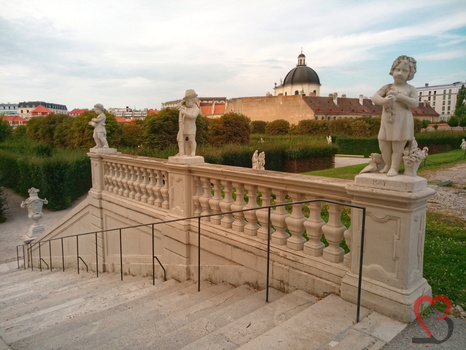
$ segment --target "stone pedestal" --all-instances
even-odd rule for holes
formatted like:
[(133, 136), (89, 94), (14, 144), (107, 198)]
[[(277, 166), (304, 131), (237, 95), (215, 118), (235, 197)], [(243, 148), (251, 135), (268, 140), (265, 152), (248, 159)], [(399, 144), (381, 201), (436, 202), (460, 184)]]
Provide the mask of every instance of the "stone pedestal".
[[(364, 174), (356, 176), (354, 184), (347, 187), (347, 192), (354, 197), (352, 203), (366, 208), (366, 218), (364, 250), (362, 293), (362, 305), (404, 322), (409, 322), (415, 319), (413, 307), (416, 299), (422, 295), (431, 295), (431, 288), (423, 276), (423, 259), (426, 217), (426, 208), (427, 200), (435, 194), (435, 190), (427, 187), (427, 183), (425, 179), (418, 177), (399, 176), (389, 177), (383, 174)], [(361, 235), (361, 211), (354, 210), (358, 213), (352, 218), (352, 249), (350, 271), (343, 279), (341, 289), (341, 295), (343, 299), (356, 303), (357, 297), (357, 282), (359, 271), (359, 258)]]

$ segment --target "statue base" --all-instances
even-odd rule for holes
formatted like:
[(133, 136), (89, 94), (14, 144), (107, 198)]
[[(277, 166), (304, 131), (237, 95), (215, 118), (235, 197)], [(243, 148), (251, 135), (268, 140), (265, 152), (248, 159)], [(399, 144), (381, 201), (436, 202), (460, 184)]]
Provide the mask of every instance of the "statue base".
[(45, 231), (45, 227), (41, 224), (39, 223), (36, 223), (32, 224), (28, 231), (26, 235), (21, 236), (21, 240), (26, 244), (28, 244), (37, 238), (41, 233)]
[(182, 156), (176, 155), (178, 156), (172, 156), (168, 158), (168, 162), (170, 163), (181, 164), (187, 164), (185, 165), (193, 164), (197, 164), (204, 163), (204, 157), (200, 156)]
[(400, 192), (415, 192), (424, 190), (427, 186), (427, 179), (417, 176), (397, 175), (389, 178), (386, 174), (374, 173), (365, 173), (365, 174), (356, 175), (354, 183), (357, 186), (389, 190)]
[(94, 148), (96, 147), (89, 149), (89, 151), (90, 153), (105, 154), (120, 153), (114, 148)]

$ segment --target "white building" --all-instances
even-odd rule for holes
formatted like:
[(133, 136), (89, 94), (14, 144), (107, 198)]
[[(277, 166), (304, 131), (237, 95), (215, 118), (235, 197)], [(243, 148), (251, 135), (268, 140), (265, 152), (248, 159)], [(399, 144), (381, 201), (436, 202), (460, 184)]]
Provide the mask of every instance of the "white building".
[(18, 115), (18, 104), (6, 103), (0, 103), (0, 115), (14, 116)]
[(53, 113), (58, 114), (66, 114), (68, 113), (66, 105), (57, 104), (41, 101), (25, 101), (19, 103), (18, 106), (19, 115), (25, 119), (29, 119), (33, 116), (32, 112), (36, 107), (42, 106), (48, 109)]
[(457, 95), (459, 90), (466, 82), (457, 82), (450, 84), (436, 85), (430, 86), (427, 82), (424, 87), (418, 87), (416, 88), (420, 102), (427, 101), (435, 110), (440, 116), (440, 121), (447, 121), (455, 111), (455, 107), (457, 99)]
[(291, 69), (278, 87), (275, 83), (274, 92), (274, 96), (289, 96), (293, 95), (314, 96), (320, 96), (320, 88), (321, 86), (319, 77), (313, 69), (307, 66), (305, 61), (306, 57), (302, 52), (298, 57), (298, 63), (295, 68)]

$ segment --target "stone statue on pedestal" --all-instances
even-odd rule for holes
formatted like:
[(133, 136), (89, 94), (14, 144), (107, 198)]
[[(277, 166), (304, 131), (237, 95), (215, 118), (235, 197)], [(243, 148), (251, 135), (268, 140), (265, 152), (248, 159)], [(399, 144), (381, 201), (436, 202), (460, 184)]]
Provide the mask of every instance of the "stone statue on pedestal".
[(104, 108), (102, 104), (99, 103), (94, 106), (94, 111), (99, 115), (95, 118), (91, 119), (89, 125), (93, 126), (94, 130), (93, 137), (97, 145), (91, 149), (109, 148), (108, 143), (106, 137), (106, 130), (105, 125), (106, 117), (104, 112)]
[(190, 89), (185, 91), (185, 96), (182, 100), (179, 115), (179, 130), (177, 135), (177, 139), (179, 150), (178, 156), (195, 156), (196, 152), (196, 119), (200, 113), (200, 109), (198, 105), (197, 93), (192, 89)]
[(405, 146), (408, 141), (412, 143), (414, 139), (414, 119), (410, 108), (417, 107), (419, 103), (416, 90), (414, 86), (407, 84), (407, 81), (412, 80), (416, 71), (416, 62), (413, 58), (406, 56), (399, 56), (393, 63), (389, 74), (393, 76), (394, 82), (384, 86), (372, 96), (372, 101), (377, 105), (383, 106), (381, 124), (378, 136), (379, 146), (385, 166), (380, 172), (385, 173), (390, 177), (397, 175), (401, 164)]
[(48, 203), (47, 199), (40, 199), (38, 196), (39, 189), (33, 187), (28, 190), (30, 196), (26, 200), (21, 203), (21, 207), (23, 208), (27, 207), (28, 211), (28, 218), (34, 221), (27, 233), (27, 234), (21, 237), (23, 241), (27, 244), (34, 240), (41, 233), (46, 229), (39, 221), (43, 216), (42, 209), (43, 205)]

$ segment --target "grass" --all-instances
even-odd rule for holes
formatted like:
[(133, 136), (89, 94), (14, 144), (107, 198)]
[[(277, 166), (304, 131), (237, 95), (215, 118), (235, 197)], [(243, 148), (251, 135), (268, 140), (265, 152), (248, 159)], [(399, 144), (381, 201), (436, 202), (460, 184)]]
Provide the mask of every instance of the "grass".
[[(459, 305), (466, 310), (466, 232), (465, 228), (466, 220), (454, 216), (428, 211), (427, 215), (424, 260), (424, 276), (432, 287), (433, 296), (443, 294), (450, 298), (454, 305)], [(418, 175), (422, 176), (428, 172), (445, 169), (453, 165), (466, 162), (464, 150), (454, 150), (447, 153), (429, 155), (418, 171)], [(311, 172), (305, 174), (346, 179), (352, 179), (367, 165), (363, 164)], [(438, 302), (435, 307), (443, 311), (444, 305)]]

